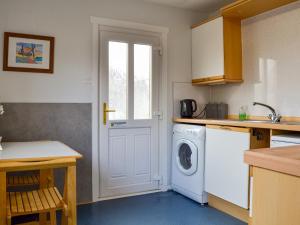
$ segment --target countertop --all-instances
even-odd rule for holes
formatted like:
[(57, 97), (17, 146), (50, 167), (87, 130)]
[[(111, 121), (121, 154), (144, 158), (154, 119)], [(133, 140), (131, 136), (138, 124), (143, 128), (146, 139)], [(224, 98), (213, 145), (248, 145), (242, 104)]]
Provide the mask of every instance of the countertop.
[(300, 145), (298, 146), (281, 147), (275, 148), (267, 148), (261, 149), (249, 150), (244, 153), (244, 159), (245, 163), (253, 166), (271, 170), (283, 173), (300, 177)]
[(284, 121), (280, 123), (273, 123), (269, 121), (257, 121), (259, 122), (248, 121), (230, 120), (232, 119), (224, 120), (204, 119), (193, 119), (175, 118), (173, 121), (177, 123), (197, 124), (208, 125), (214, 125), (229, 126), (242, 127), (255, 128), (274, 129), (281, 130), (296, 131), (300, 131), (300, 123), (298, 122), (290, 122)]

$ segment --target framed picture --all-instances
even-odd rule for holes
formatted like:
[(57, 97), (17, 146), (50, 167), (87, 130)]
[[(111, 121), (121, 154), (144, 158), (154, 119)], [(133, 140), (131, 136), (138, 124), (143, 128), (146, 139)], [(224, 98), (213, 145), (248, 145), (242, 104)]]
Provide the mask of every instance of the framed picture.
[(54, 37), (25, 34), (5, 32), (4, 35), (3, 68), (4, 71), (34, 72), (39, 73), (53, 73), (54, 59)]

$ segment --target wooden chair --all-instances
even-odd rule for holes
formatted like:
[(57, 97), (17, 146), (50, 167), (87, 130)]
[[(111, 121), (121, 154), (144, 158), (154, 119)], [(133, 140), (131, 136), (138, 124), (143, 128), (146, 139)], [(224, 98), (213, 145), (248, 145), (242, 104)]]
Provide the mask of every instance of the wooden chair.
[(22, 192), (7, 192), (7, 225), (11, 225), (11, 221), (12, 217), (16, 216), (33, 214), (44, 213), (50, 212), (50, 225), (56, 225), (56, 217), (51, 215), (55, 214), (57, 210), (63, 209), (66, 214), (67, 210), (67, 206), (64, 201), (60, 193), (56, 187), (46, 188), (37, 190)]

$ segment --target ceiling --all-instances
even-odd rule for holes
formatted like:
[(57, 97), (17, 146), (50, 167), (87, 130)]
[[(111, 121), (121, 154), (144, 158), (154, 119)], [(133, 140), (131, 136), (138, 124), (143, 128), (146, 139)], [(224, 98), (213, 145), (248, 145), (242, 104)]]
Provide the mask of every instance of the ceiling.
[(189, 10), (204, 12), (211, 12), (216, 10), (229, 3), (233, 2), (235, 0), (145, 0), (143, 1), (159, 4), (166, 5), (174, 7), (181, 8)]

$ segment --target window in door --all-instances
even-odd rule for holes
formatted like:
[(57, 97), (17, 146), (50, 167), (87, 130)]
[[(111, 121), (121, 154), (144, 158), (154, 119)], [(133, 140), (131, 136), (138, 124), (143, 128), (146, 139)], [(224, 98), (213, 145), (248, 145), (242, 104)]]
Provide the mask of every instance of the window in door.
[(109, 41), (109, 94), (108, 92), (109, 98), (109, 107), (114, 109), (117, 111), (110, 114), (110, 120), (126, 120), (128, 112), (128, 102), (127, 98), (128, 94), (128, 44), (121, 42)]
[(134, 119), (151, 119), (151, 94), (152, 86), (151, 82), (152, 78), (152, 46), (139, 44), (134, 44)]
[[(136, 120), (147, 119), (152, 119), (152, 46), (145, 44), (131, 44), (123, 42), (109, 41), (109, 46), (108, 50), (109, 56), (109, 98), (109, 108), (116, 109), (116, 112), (110, 114), (109, 120), (125, 120), (132, 119)], [(132, 72), (129, 66), (133, 62), (133, 67)], [(134, 115), (128, 115), (131, 111)], [(132, 51), (132, 54), (129, 53), (131, 47)]]

